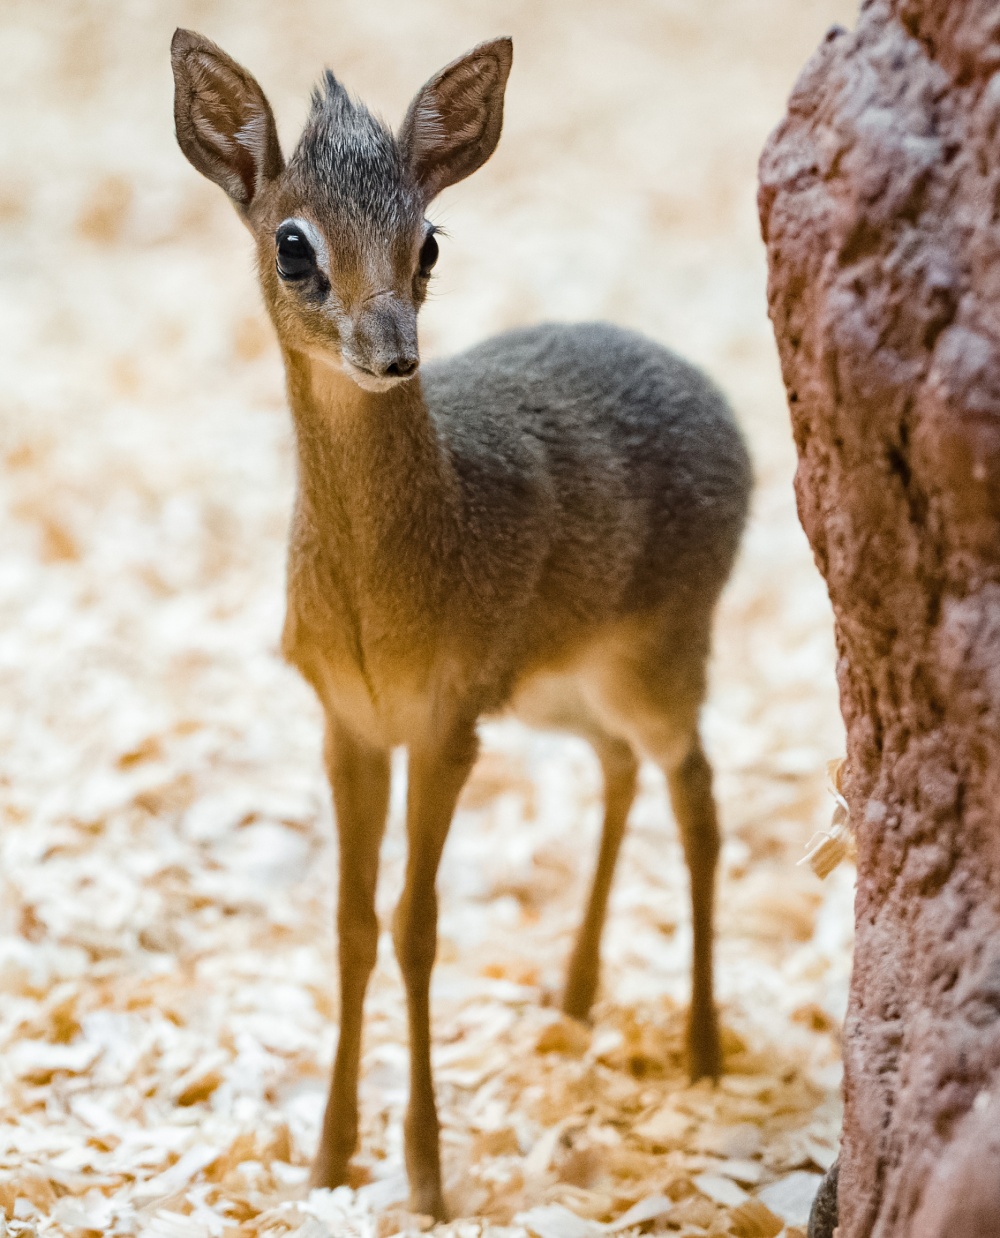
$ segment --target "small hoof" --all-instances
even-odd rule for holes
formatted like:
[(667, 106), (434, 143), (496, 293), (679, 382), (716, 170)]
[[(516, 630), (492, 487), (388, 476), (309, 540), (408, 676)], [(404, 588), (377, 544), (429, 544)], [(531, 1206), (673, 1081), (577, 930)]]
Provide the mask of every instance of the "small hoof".
[(709, 1079), (713, 1084), (717, 1083), (722, 1073), (721, 1065), (717, 1058), (707, 1058), (703, 1060), (691, 1060), (690, 1079), (692, 1084), (696, 1083), (703, 1079)]
[(561, 1012), (568, 1017), (585, 1024), (589, 1024), (593, 998), (589, 999), (567, 993), (563, 998), (560, 1004)]
[(432, 1188), (425, 1190), (415, 1189), (411, 1191), (408, 1207), (411, 1213), (430, 1217), (436, 1223), (441, 1223), (449, 1220), (443, 1197), (439, 1188)]
[(334, 1189), (340, 1186), (349, 1185), (349, 1161), (342, 1158), (336, 1158), (325, 1155), (322, 1147), (313, 1162), (309, 1178), (309, 1184), (311, 1188), (322, 1189)]
[(705, 1077), (716, 1083), (723, 1072), (722, 1052), (717, 1033), (713, 1031), (711, 1034), (692, 1035), (689, 1039), (689, 1053), (690, 1075), (692, 1084)]
[(598, 986), (598, 977), (594, 974), (580, 973), (571, 965), (560, 1002), (561, 1011), (568, 1016), (584, 1023), (589, 1022), (590, 1013), (596, 999)]
[(811, 1209), (808, 1223), (807, 1238), (832, 1238), (838, 1226), (838, 1184), (839, 1162), (835, 1162), (821, 1182)]
[(711, 1000), (693, 1000), (688, 1015), (686, 1040), (691, 1082), (706, 1078), (717, 1081), (723, 1072), (723, 1057), (717, 1012)]

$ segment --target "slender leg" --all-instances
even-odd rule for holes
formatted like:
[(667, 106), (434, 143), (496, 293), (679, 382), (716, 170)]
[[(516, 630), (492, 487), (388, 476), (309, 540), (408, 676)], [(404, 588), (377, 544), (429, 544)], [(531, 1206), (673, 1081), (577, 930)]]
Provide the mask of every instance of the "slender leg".
[(430, 979), (437, 946), (437, 871), (456, 801), (476, 755), (476, 736), (471, 725), (452, 732), (446, 744), (410, 749), (408, 784), (408, 855), (404, 890), (394, 918), (394, 941), (406, 988), (410, 1045), (410, 1093), (404, 1128), (405, 1156), (410, 1186), (412, 1210), (442, 1220), (445, 1216), (440, 1167), (439, 1130), (430, 1061)]
[(311, 1174), (314, 1186), (332, 1187), (346, 1183), (349, 1161), (356, 1148), (358, 1125), (358, 1082), (364, 996), (377, 955), (378, 925), (375, 909), (375, 896), (380, 846), (387, 816), (390, 781), (389, 753), (363, 745), (331, 720), (327, 729), (325, 756), (333, 793), (340, 850), (338, 910), (337, 914), (341, 1005), (339, 1038), (319, 1148)]
[(688, 1044), (692, 1080), (707, 1076), (716, 1080), (721, 1072), (722, 1061), (713, 991), (713, 923), (715, 872), (720, 845), (720, 839), (712, 788), (711, 770), (696, 731), (686, 755), (666, 769), (671, 797), (683, 844), (690, 876), (693, 934), (692, 996), (688, 1028)]
[(562, 1003), (563, 1012), (584, 1021), (588, 1016), (597, 991), (600, 969), (600, 943), (612, 881), (628, 815), (636, 790), (638, 763), (628, 742), (607, 736), (591, 738), (601, 763), (604, 779), (605, 810), (600, 848), (587, 907), (570, 960)]

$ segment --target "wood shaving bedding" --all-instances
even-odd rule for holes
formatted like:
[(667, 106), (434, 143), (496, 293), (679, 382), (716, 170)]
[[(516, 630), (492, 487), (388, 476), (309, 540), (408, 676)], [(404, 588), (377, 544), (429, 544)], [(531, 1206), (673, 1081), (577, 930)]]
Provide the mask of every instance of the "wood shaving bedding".
[[(0, 182), (0, 522), (0, 1210), (6, 1235), (148, 1235), (152, 1238), (383, 1238), (428, 1228), (407, 1210), (400, 1127), (406, 1092), (405, 1016), (398, 970), (384, 933), (367, 1009), (360, 1149), (351, 1186), (330, 1193), (307, 1188), (337, 1024), (333, 908), (336, 868), (315, 701), (277, 654), (293, 456), (276, 352), (258, 306), (245, 236), (216, 194), (191, 173), (172, 144), (166, 49), (174, 24), (197, 24), (250, 64), (293, 123), (326, 56), (363, 97), (395, 116), (428, 73), (495, 30), (511, 29), (519, 52), (498, 156), (441, 210), (450, 232), (423, 337), (431, 355), (538, 317), (611, 317), (652, 333), (708, 367), (729, 392), (753, 443), (760, 485), (741, 566), (722, 604), (706, 725), (726, 836), (721, 863), (718, 974), (728, 1071), (717, 1087), (688, 1084), (681, 1060), (690, 938), (684, 866), (658, 772), (645, 768), (608, 920), (604, 992), (590, 1028), (562, 1018), (553, 1007), (596, 849), (600, 807), (597, 763), (582, 743), (491, 722), (441, 870), (441, 940), (433, 990), (437, 1079), (451, 1238), (581, 1238), (652, 1231), (768, 1238), (801, 1234), (810, 1192), (835, 1156), (840, 1119), (838, 1033), (850, 965), (852, 876), (848, 862), (821, 883), (795, 860), (829, 818), (825, 763), (841, 750), (828, 605), (793, 513), (791, 445), (764, 302), (764, 270), (752, 202), (756, 154), (798, 69), (829, 21), (852, 13), (836, 0), (725, 0), (725, 21), (693, 0), (531, 7), (301, 1), (294, 20), (264, 4), (162, 5), (153, 15), (137, 0), (6, 6), (0, 24), (16, 51), (5, 62)], [(401, 883), (403, 779), (396, 781), (378, 905), (385, 924)]]

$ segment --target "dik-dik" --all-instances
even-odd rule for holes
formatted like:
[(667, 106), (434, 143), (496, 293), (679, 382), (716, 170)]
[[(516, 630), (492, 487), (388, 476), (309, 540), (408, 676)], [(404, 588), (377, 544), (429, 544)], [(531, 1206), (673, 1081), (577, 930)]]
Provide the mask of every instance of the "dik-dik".
[(585, 1019), (596, 993), (602, 921), (642, 753), (665, 771), (689, 869), (693, 912), (693, 990), (688, 1032), (692, 1076), (717, 1076), (721, 1064), (712, 982), (713, 884), (719, 842), (710, 771), (698, 734), (713, 611), (735, 556), (752, 483), (746, 449), (725, 401), (703, 375), (654, 342), (609, 325), (544, 325), (503, 334), (451, 359), (420, 367), (416, 321), (439, 250), (427, 210), (439, 192), (480, 168), (497, 146), (513, 49), (509, 38), (486, 42), (444, 68), (419, 91), (395, 134), (326, 73), (297, 148), (285, 162), (270, 106), (254, 78), (206, 38), (180, 29), (172, 44), (177, 138), (190, 163), (227, 192), (254, 238), (264, 299), (281, 346), (297, 442), (298, 486), (290, 543), (284, 652), (315, 689), (326, 716), (325, 753), (339, 832), (340, 1035), (314, 1176), (317, 1186), (344, 1183), (357, 1138), (362, 1005), (378, 947), (374, 889), (389, 795), (391, 750), (408, 749), (408, 866), (392, 932), (407, 992), (411, 1083), (404, 1135), (413, 1209), (440, 1218), (444, 1213), (430, 1056), (429, 987), (436, 946), (436, 874), (457, 799), (476, 757), (478, 719), (507, 711), (540, 727), (567, 730), (591, 741), (604, 772), (605, 810), (599, 860), (563, 996), (564, 1011)]

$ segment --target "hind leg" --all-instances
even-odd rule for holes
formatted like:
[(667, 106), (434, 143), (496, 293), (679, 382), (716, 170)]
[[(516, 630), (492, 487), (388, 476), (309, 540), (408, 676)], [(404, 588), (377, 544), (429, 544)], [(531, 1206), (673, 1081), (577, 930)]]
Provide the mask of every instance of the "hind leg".
[(600, 847), (587, 905), (570, 960), (561, 1004), (564, 1013), (581, 1020), (587, 1019), (599, 984), (601, 939), (613, 876), (637, 782), (638, 762), (631, 744), (617, 729), (608, 727), (605, 715), (595, 710), (587, 684), (572, 675), (539, 676), (520, 691), (512, 710), (521, 720), (540, 729), (567, 732), (586, 739), (593, 747), (602, 767), (605, 808)]
[(691, 1076), (717, 1078), (721, 1070), (721, 1051), (713, 992), (713, 933), (715, 878), (720, 838), (712, 787), (712, 771), (703, 750), (698, 729), (698, 717), (705, 693), (705, 663), (708, 651), (706, 622), (672, 638), (644, 651), (634, 648), (629, 657), (606, 669), (600, 683), (602, 706), (642, 752), (658, 763), (665, 773), (689, 872), (693, 930), (692, 993), (687, 1038)]
[(570, 960), (562, 1003), (563, 1012), (584, 1021), (588, 1016), (598, 988), (600, 968), (600, 944), (611, 886), (629, 811), (635, 795), (638, 767), (637, 759), (627, 741), (613, 737), (602, 731), (587, 734), (599, 758), (603, 772), (605, 807), (600, 848), (586, 910)]
[(720, 840), (712, 788), (712, 773), (696, 730), (685, 754), (666, 768), (674, 812), (681, 836), (690, 877), (693, 934), (692, 993), (688, 1025), (688, 1049), (692, 1081), (702, 1077), (719, 1078), (722, 1063), (716, 1011), (714, 1003), (713, 943), (715, 877)]

